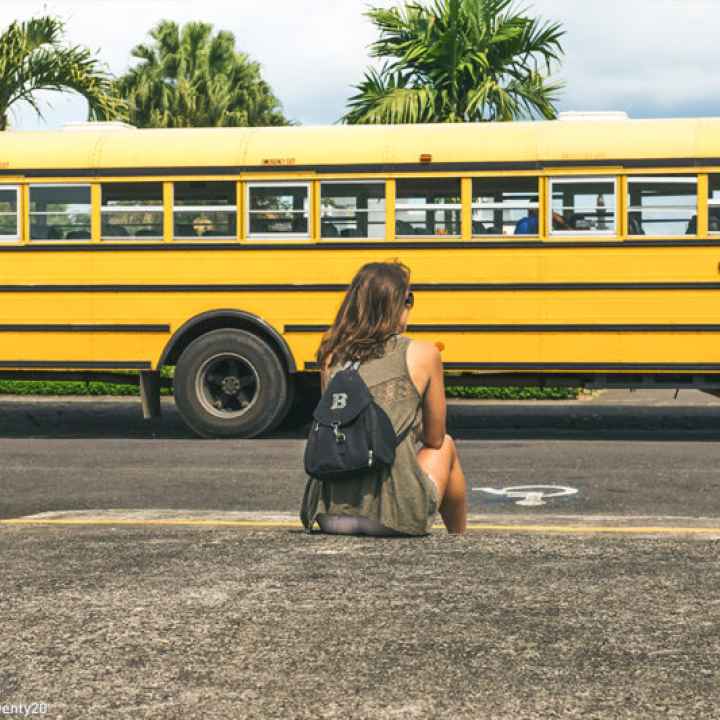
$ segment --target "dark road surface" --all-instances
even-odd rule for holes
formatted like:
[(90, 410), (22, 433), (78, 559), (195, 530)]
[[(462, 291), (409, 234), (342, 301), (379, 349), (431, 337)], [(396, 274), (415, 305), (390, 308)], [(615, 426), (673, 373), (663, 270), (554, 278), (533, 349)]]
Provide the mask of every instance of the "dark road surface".
[[(720, 517), (720, 400), (698, 392), (682, 391), (677, 402), (669, 391), (611, 392), (592, 401), (549, 403), (465, 403), (450, 405), (449, 430), (456, 438), (470, 491), (471, 513), (528, 512), (510, 502), (497, 502), (490, 495), (471, 488), (537, 484), (563, 485), (577, 489), (579, 494), (531, 510), (535, 513), (701, 516)], [(303, 432), (277, 432), (273, 437), (253, 440), (200, 440), (186, 431), (170, 400), (165, 403), (163, 418), (147, 423), (141, 419), (138, 401), (11, 401), (0, 399), (0, 517), (17, 517), (38, 512), (120, 508), (237, 511), (297, 512), (305, 481), (302, 469)]]

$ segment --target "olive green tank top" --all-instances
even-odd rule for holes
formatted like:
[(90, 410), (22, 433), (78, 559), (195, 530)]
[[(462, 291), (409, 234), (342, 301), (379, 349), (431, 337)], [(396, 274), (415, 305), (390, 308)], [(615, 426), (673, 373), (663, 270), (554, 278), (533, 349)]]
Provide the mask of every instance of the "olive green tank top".
[[(394, 335), (386, 340), (383, 357), (362, 362), (358, 370), (375, 401), (388, 415), (398, 436), (410, 425), (412, 429), (396, 449), (395, 461), (391, 468), (373, 468), (356, 478), (340, 482), (324, 482), (308, 476), (301, 505), (300, 516), (306, 531), (311, 530), (319, 513), (361, 516), (377, 521), (388, 527), (407, 534), (419, 535), (428, 534), (434, 522), (439, 503), (435, 483), (418, 464), (416, 445), (422, 434), (422, 400), (410, 376), (407, 361), (407, 349), (411, 340), (403, 335)], [(329, 369), (328, 382), (342, 366), (334, 365)]]

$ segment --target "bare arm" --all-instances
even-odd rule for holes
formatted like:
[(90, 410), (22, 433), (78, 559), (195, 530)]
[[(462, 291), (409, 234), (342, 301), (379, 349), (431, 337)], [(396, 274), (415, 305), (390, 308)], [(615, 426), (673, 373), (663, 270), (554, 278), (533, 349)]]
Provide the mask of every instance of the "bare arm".
[(445, 439), (445, 426), (447, 414), (447, 408), (445, 402), (445, 384), (443, 376), (443, 369), (442, 358), (438, 349), (430, 343), (424, 343), (422, 362), (429, 378), (423, 394), (423, 435), (422, 439), (423, 445), (439, 450)]

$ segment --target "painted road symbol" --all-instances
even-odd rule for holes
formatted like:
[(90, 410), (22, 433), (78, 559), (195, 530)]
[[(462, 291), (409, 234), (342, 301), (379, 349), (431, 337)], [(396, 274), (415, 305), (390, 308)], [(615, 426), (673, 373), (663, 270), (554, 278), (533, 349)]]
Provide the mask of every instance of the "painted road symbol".
[(550, 499), (575, 495), (579, 492), (577, 489), (565, 486), (549, 485), (525, 485), (521, 486), (512, 486), (500, 489), (485, 487), (474, 487), (472, 490), (486, 493), (498, 499), (516, 499), (516, 505), (527, 506), (540, 506), (546, 504), (545, 499)]

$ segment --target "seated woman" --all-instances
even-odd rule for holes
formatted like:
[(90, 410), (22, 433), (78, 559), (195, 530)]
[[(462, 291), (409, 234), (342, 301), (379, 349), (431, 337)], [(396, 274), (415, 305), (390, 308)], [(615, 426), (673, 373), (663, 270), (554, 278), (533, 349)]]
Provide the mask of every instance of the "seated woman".
[(446, 432), (446, 407), (442, 362), (439, 351), (432, 343), (413, 340), (403, 335), (414, 300), (410, 287), (410, 270), (401, 263), (367, 263), (356, 274), (331, 326), (324, 336), (317, 354), (323, 391), (334, 374), (349, 361), (360, 361), (358, 371), (376, 402), (388, 415), (398, 436), (412, 428), (397, 448), (394, 464), (389, 468), (372, 468), (355, 479), (338, 482), (324, 482), (312, 477), (307, 478), (300, 514), (305, 530), (310, 531), (317, 520), (322, 531), (329, 533), (376, 535), (424, 535), (429, 533), (438, 510), (449, 533), (462, 534), (466, 530), (467, 500), (465, 479), (454, 442)]

